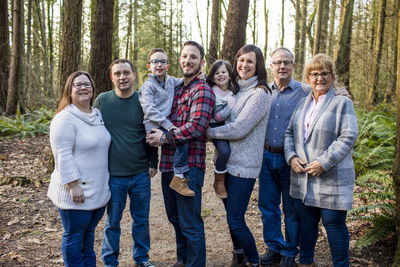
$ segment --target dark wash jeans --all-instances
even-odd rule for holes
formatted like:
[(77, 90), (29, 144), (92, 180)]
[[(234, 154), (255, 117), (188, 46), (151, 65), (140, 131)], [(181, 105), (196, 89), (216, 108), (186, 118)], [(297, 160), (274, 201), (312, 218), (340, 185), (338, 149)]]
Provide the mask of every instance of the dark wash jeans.
[(300, 218), (300, 264), (310, 264), (314, 262), (314, 253), (318, 235), (318, 225), (321, 218), (322, 218), (322, 222), (327, 234), (329, 244), (334, 267), (349, 267), (349, 234), (346, 222), (347, 211), (327, 209), (309, 206), (304, 205), (300, 199), (294, 199), (294, 204)]
[(201, 210), (202, 188), (204, 180), (204, 171), (195, 167), (190, 167), (188, 184), (191, 189), (195, 192), (195, 196), (191, 197), (181, 195), (169, 187), (169, 185), (174, 175), (174, 172), (162, 172), (162, 189), (167, 216), (169, 221), (173, 226), (175, 230), (177, 251), (177, 259), (180, 260), (186, 261), (186, 267), (201, 267), (206, 266), (206, 254), (205, 237), (203, 220), (201, 216)]
[[(230, 156), (231, 152), (231, 150), (230, 145), (228, 140), (218, 139), (212, 139), (212, 141), (215, 147), (218, 152), (218, 155), (215, 162), (215, 169), (220, 172), (226, 171), (226, 166)], [(224, 121), (219, 123), (211, 123), (208, 125), (212, 128), (213, 128), (224, 125)]]
[(136, 263), (141, 263), (149, 260), (148, 252), (150, 248), (149, 219), (151, 188), (149, 172), (146, 171), (136, 175), (123, 177), (110, 176), (109, 183), (111, 194), (111, 198), (107, 207), (107, 215), (104, 228), (103, 239), (103, 245), (101, 255), (105, 266), (118, 266), (119, 245), (121, 232), (120, 223), (124, 209), (126, 205), (128, 195), (130, 199), (129, 207), (132, 220), (132, 224), (131, 229), (133, 241), (133, 257)]
[(251, 195), (256, 179), (244, 178), (237, 177), (229, 174), (228, 176), (227, 189), (228, 196), (226, 202), (227, 219), (231, 236), (233, 236), (232, 240), (234, 244), (235, 249), (242, 248), (243, 249), (248, 261), (252, 263), (259, 263), (259, 257), (254, 238), (245, 221), (245, 215)]
[[(264, 241), (269, 249), (288, 257), (295, 257), (298, 252), (299, 219), (294, 208), (293, 199), (289, 194), (290, 184), (290, 174), (291, 168), (286, 162), (284, 153), (273, 153), (264, 149), (263, 163), (259, 178), (259, 208), (261, 212), (261, 217), (263, 224), (263, 233)], [(285, 228), (285, 240), (283, 237), (281, 227), (281, 198), (284, 216)]]
[(94, 250), (95, 229), (104, 214), (105, 208), (104, 207), (93, 210), (69, 210), (59, 209), (59, 212), (64, 231), (62, 238), (61, 247), (65, 266), (70, 267), (81, 267), (96, 266), (96, 258)]

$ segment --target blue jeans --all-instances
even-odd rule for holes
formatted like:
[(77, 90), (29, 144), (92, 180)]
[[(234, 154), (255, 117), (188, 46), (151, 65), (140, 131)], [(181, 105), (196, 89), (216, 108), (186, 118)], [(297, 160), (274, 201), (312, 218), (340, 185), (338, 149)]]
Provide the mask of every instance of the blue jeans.
[(186, 267), (199, 267), (206, 266), (206, 254), (205, 237), (203, 220), (201, 216), (201, 210), (202, 188), (204, 180), (204, 171), (198, 168), (191, 167), (189, 171), (189, 179), (188, 184), (191, 189), (195, 192), (195, 196), (191, 197), (181, 195), (169, 187), (169, 185), (174, 175), (174, 172), (162, 172), (162, 189), (165, 207), (168, 219), (175, 229), (177, 252), (177, 259), (180, 260), (186, 261)]
[(93, 210), (69, 210), (59, 209), (59, 212), (64, 231), (62, 238), (61, 247), (65, 266), (70, 267), (83, 267), (96, 266), (96, 258), (94, 248), (95, 228), (103, 216), (105, 209), (105, 207)]
[(103, 239), (103, 245), (101, 255), (105, 266), (118, 266), (118, 257), (120, 248), (119, 244), (121, 232), (120, 223), (126, 203), (127, 195), (130, 199), (130, 213), (133, 220), (132, 222), (133, 254), (134, 261), (138, 264), (149, 260), (148, 252), (150, 248), (149, 220), (150, 200), (151, 193), (150, 189), (151, 185), (148, 171), (136, 175), (125, 177), (120, 177), (110, 176), (109, 185), (111, 193), (111, 198), (107, 207), (107, 215), (104, 228)]
[[(215, 147), (218, 152), (218, 155), (215, 162), (215, 169), (220, 172), (226, 171), (226, 166), (230, 156), (231, 152), (229, 141), (220, 139), (213, 139), (212, 141)], [(224, 121), (220, 123), (211, 123), (208, 125), (212, 128), (224, 125)]]
[(252, 179), (236, 177), (229, 174), (228, 177), (227, 191), (228, 195), (226, 208), (228, 225), (231, 233), (234, 237), (239, 246), (243, 249), (248, 261), (252, 263), (258, 263), (259, 257), (254, 238), (245, 221), (245, 215), (254, 185), (256, 180)]
[(347, 211), (339, 210), (326, 209), (304, 205), (300, 199), (295, 199), (294, 201), (295, 207), (299, 215), (300, 221), (300, 263), (305, 264), (310, 264), (314, 262), (314, 253), (318, 235), (318, 225), (321, 218), (324, 227), (327, 233), (333, 264), (336, 267), (345, 267), (349, 266), (349, 234), (346, 222)]
[[(263, 163), (259, 178), (259, 208), (261, 212), (261, 217), (263, 224), (263, 238), (268, 248), (284, 256), (291, 257), (295, 257), (298, 252), (299, 219), (294, 208), (293, 199), (289, 194), (290, 184), (290, 167), (286, 162), (284, 153), (273, 153), (264, 149)], [(286, 241), (283, 237), (281, 227), (281, 211), (280, 206), (282, 198), (285, 227), (285, 233)]]
[(187, 141), (186, 143), (180, 144), (176, 146), (176, 148), (174, 156), (174, 173), (177, 174), (185, 174), (188, 172), (189, 172), (188, 162), (188, 158), (189, 144)]

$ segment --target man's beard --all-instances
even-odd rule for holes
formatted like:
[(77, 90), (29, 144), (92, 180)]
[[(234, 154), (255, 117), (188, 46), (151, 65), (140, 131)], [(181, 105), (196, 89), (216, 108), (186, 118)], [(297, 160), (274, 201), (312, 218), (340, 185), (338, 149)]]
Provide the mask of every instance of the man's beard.
[(193, 72), (188, 73), (184, 73), (181, 65), (179, 65), (181, 70), (181, 73), (182, 71), (184, 77), (191, 77), (197, 75), (200, 71), (202, 67), (200, 63), (198, 69)]

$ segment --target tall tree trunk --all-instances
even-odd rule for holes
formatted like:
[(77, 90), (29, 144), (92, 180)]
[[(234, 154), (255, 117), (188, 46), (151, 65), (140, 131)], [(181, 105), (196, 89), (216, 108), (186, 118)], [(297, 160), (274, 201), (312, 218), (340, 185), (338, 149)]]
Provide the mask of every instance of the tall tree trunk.
[[(138, 39), (139, 41), (138, 34), (138, 0), (134, 0), (133, 5), (133, 14), (134, 18), (133, 25), (134, 45), (133, 44), (134, 49), (133, 50), (133, 63), (136, 67), (138, 59)], [(136, 81), (138, 80), (136, 79), (135, 79)]]
[[(133, 5), (132, 0), (130, 0), (129, 5), (128, 22), (126, 40), (126, 49), (125, 58), (128, 59), (129, 53), (129, 48), (131, 47), (130, 43), (131, 39), (132, 28), (133, 12)], [(117, 15), (118, 17), (118, 14), (114, 14), (114, 19)], [(114, 24), (114, 29), (115, 31), (116, 27)], [(115, 32), (114, 33), (115, 35)]]
[(196, 17), (198, 25), (198, 27), (201, 43), (202, 46), (205, 47), (203, 33), (202, 34), (202, 29), (201, 25), (202, 25), (200, 18), (197, 2), (197, 0), (196, 0), (195, 5), (196, 3)]
[(376, 104), (378, 100), (378, 88), (377, 90), (379, 79), (379, 72), (380, 64), (382, 53), (382, 48), (384, 33), (385, 22), (386, 12), (386, 0), (380, 0), (379, 7), (379, 11), (375, 38), (374, 53), (375, 60), (373, 60), (372, 68), (372, 72), (371, 76), (373, 80), (370, 83), (368, 91), (368, 104), (372, 105)]
[(350, 48), (352, 28), (352, 17), (354, 2), (354, 0), (344, 0), (341, 4), (341, 14), (340, 25), (338, 35), (338, 40), (335, 53), (334, 60), (337, 69), (337, 73), (339, 77), (339, 81), (344, 84), (344, 85), (350, 93), (350, 81), (349, 77), (350, 61)]
[(53, 73), (54, 69), (54, 54), (53, 33), (53, 27), (54, 7), (54, 0), (47, 0), (47, 18), (48, 38), (48, 44), (49, 68), (49, 80), (50, 92), (49, 90), (50, 95), (53, 95), (54, 91), (53, 86), (53, 81), (54, 77)]
[[(291, 1), (294, 6), (295, 10), (295, 36), (294, 53), (296, 62), (299, 59), (300, 55), (300, 41), (301, 43), (300, 34), (300, 29), (301, 13), (301, 9), (300, 0), (294, 0), (296, 1)], [(296, 77), (300, 73), (294, 73)]]
[(329, 19), (329, 26), (327, 46), (326, 53), (331, 57), (333, 57), (334, 41), (334, 33), (335, 27), (334, 29), (335, 21), (336, 2), (336, 0), (331, 0), (330, 12)]
[(256, 8), (256, 2), (257, 4), (256, 0), (253, 0), (253, 15), (252, 32), (252, 43), (255, 44), (257, 43), (257, 35), (256, 37), (257, 33), (256, 28), (257, 27), (256, 22), (257, 15)]
[(59, 86), (60, 88), (58, 93), (60, 101), (62, 94), (62, 89), (68, 76), (74, 71), (78, 70), (80, 60), (80, 56), (81, 50), (80, 51), (81, 37), (82, 9), (82, 0), (64, 0), (64, 12), (63, 27), (62, 36), (60, 44), (61, 44)]
[(23, 53), (23, 24), (24, 26), (23, 17), (23, 0), (14, 0), (13, 19), (13, 29), (12, 50), (9, 79), (8, 82), (8, 89), (6, 110), (6, 114), (11, 115), (16, 114), (19, 102), (19, 95), (22, 90), (23, 82), (23, 67), (22, 63)]
[(29, 108), (30, 104), (30, 98), (29, 94), (31, 90), (29, 88), (33, 88), (32, 77), (31, 55), (32, 53), (32, 0), (28, 0), (27, 7), (27, 12), (26, 27), (27, 31), (26, 36), (26, 54), (25, 58), (26, 62), (25, 67), (25, 72), (24, 70), (25, 76), (24, 84), (25, 86), (24, 91), (26, 94), (25, 96), (26, 100), (26, 104)]
[(248, 14), (249, 6), (249, 0), (230, 0), (226, 17), (227, 17), (226, 22), (223, 41), (222, 49), (222, 53), (221, 57), (229, 61), (233, 66), (235, 56), (238, 50), (244, 45), (246, 37), (246, 30)]
[[(394, 38), (393, 53), (394, 58), (393, 63), (393, 68), (394, 72), (399, 68), (398, 66), (398, 62), (397, 58), (398, 58), (399, 49), (397, 45), (400, 41), (398, 37), (399, 34), (397, 34), (397, 38)], [(391, 94), (389, 94), (389, 101), (393, 95), (395, 95), (396, 90), (396, 86), (399, 76), (397, 75), (398, 76), (395, 75), (393, 80)], [(400, 13), (400, 3), (397, 1), (395, 1), (394, 4), (394, 14), (397, 14), (399, 11)], [(395, 33), (399, 33), (400, 29), (399, 25), (400, 21), (399, 19), (399, 23), (395, 23), (394, 31)], [(397, 39), (397, 44), (396, 42)]]
[(97, 89), (97, 93), (108, 91), (112, 89), (112, 85), (108, 73), (108, 68), (112, 60), (112, 51), (113, 29), (113, 20), (114, 0), (94, 0), (94, 12), (91, 23), (92, 27), (91, 46), (89, 66), (89, 70), (96, 85), (98, 85)]
[[(119, 37), (118, 32), (119, 34), (119, 0), (115, 0), (114, 6), (113, 21), (113, 41), (112, 46), (113, 46), (112, 50), (113, 55), (113, 59), (115, 59), (119, 58)], [(127, 38), (130, 38), (131, 36), (132, 15), (132, 0), (130, 0), (129, 5), (128, 26), (128, 31), (129, 33)], [(129, 27), (129, 23), (130, 21), (130, 25)]]
[(7, 0), (0, 0), (0, 114), (6, 110), (7, 98), (8, 85), (9, 69), (10, 53), (9, 40), (9, 32), (8, 9)]
[[(397, 68), (396, 99), (396, 148), (394, 164), (393, 171), (393, 176), (395, 196), (395, 216), (397, 235), (397, 246), (393, 263), (392, 267), (400, 266), (400, 52), (397, 55)], [(397, 16), (397, 50), (400, 51), (400, 9)]]
[(314, 25), (314, 22), (316, 14), (316, 7), (314, 4), (313, 14), (312, 12), (309, 18), (308, 17), (307, 30), (307, 35), (309, 42), (309, 46), (310, 54), (313, 54), (314, 43), (314, 39), (312, 30)]
[(46, 34), (46, 18), (45, 14), (44, 1), (35, 0), (36, 4), (36, 8), (37, 14), (39, 21), (40, 31), (40, 35), (41, 57), (41, 62), (43, 66), (42, 68), (43, 78), (43, 84), (41, 85), (46, 96), (48, 96), (49, 90), (48, 85), (49, 87), (49, 81), (48, 56), (48, 52)]
[(317, 17), (315, 25), (314, 43), (313, 50), (313, 55), (315, 55), (319, 53), (320, 49), (321, 31), (322, 18), (323, 8), (323, 0), (319, 0), (316, 2), (317, 8), (317, 12), (316, 17)]
[(326, 52), (328, 33), (329, 12), (330, 1), (328, 0), (324, 0), (326, 1), (322, 1), (323, 8), (322, 17), (321, 29), (320, 38), (319, 52), (325, 53)]
[(284, 44), (285, 29), (284, 26), (284, 0), (282, 0), (281, 7), (281, 35), (280, 46), (283, 46)]
[(300, 38), (299, 56), (296, 60), (295, 72), (297, 73), (298, 77), (301, 77), (301, 75), (305, 61), (306, 45), (307, 22), (307, 8), (308, 2), (307, 0), (303, 0), (301, 9), (302, 9), (301, 15)]
[(208, 68), (211, 68), (210, 67), (214, 61), (218, 59), (218, 54), (219, 32), (219, 22), (220, 4), (220, 0), (212, 0), (212, 4), (211, 25), (211, 31), (210, 42), (208, 52), (208, 59), (207, 57)]
[(267, 9), (266, 0), (264, 0), (264, 14), (265, 30), (265, 36), (264, 53), (264, 57), (268, 56), (267, 55), (268, 47), (268, 14), (269, 10)]

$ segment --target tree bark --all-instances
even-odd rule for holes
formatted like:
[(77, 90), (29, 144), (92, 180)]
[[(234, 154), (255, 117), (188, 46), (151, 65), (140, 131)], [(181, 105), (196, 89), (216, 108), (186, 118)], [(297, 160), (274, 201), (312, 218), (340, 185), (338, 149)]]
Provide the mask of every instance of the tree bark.
[[(119, 28), (119, 0), (115, 0), (114, 7), (113, 20), (113, 41), (112, 45), (113, 45), (112, 51), (113, 55), (113, 59), (115, 59), (119, 58), (119, 34), (118, 36)], [(128, 37), (126, 38), (130, 38), (131, 36), (132, 16), (132, 0), (130, 0), (129, 5), (129, 9), (130, 11), (128, 17)]]
[(298, 77), (301, 77), (303, 68), (305, 62), (306, 44), (307, 23), (307, 8), (308, 2), (307, 0), (303, 0), (302, 3), (301, 9), (302, 9), (301, 15), (300, 38), (299, 55), (296, 59), (295, 73), (297, 73)]
[(313, 50), (313, 55), (315, 55), (319, 53), (320, 51), (321, 33), (322, 20), (323, 8), (323, 0), (319, 0), (316, 2), (317, 6), (317, 12), (316, 17), (317, 17), (315, 25), (314, 43)]
[(350, 93), (350, 82), (349, 78), (350, 60), (350, 49), (352, 26), (352, 17), (354, 2), (354, 0), (344, 0), (341, 4), (341, 14), (340, 25), (338, 35), (338, 41), (336, 46), (336, 50), (334, 58), (334, 61), (337, 69), (337, 73), (339, 77), (339, 82), (343, 83), (343, 84)]
[(249, 6), (249, 0), (230, 0), (229, 3), (223, 41), (221, 57), (229, 61), (233, 66), (235, 56), (237, 52), (245, 43), (247, 22)]
[(63, 28), (61, 40), (60, 68), (59, 91), (58, 90), (59, 99), (60, 101), (62, 94), (62, 90), (66, 80), (68, 76), (79, 68), (80, 56), (81, 48), (81, 33), (82, 11), (82, 0), (64, 0), (63, 24)]
[(329, 19), (329, 23), (328, 40), (326, 52), (330, 57), (333, 57), (334, 42), (334, 38), (333, 36), (335, 28), (334, 29), (335, 21), (336, 2), (336, 0), (332, 0), (331, 3)]
[(212, 0), (212, 4), (211, 25), (211, 31), (210, 42), (208, 52), (208, 56), (207, 60), (208, 68), (212, 65), (214, 61), (218, 59), (218, 54), (219, 32), (219, 22), (220, 4), (220, 0)]
[[(296, 0), (291, 2), (293, 3), (295, 10), (295, 36), (294, 53), (296, 62), (299, 58), (300, 50), (300, 45), (301, 41), (300, 36), (300, 29), (301, 13), (301, 9), (300, 0)], [(296, 72), (295, 73), (296, 76), (300, 74)]]
[(385, 22), (386, 12), (386, 0), (380, 0), (379, 5), (379, 9), (378, 19), (375, 38), (374, 53), (375, 59), (372, 64), (372, 72), (371, 76), (373, 80), (370, 84), (368, 92), (368, 104), (372, 105), (376, 104), (378, 100), (378, 88), (377, 90), (379, 79), (379, 73), (380, 63), (382, 55), (382, 48), (384, 33)]
[(284, 46), (284, 38), (285, 34), (284, 21), (284, 0), (282, 0), (281, 7), (281, 35), (280, 46)]
[(6, 111), (6, 115), (12, 115), (16, 113), (18, 107), (19, 99), (19, 94), (22, 90), (23, 82), (23, 67), (22, 63), (23, 51), (23, 0), (14, 0), (13, 19), (13, 28), (12, 49), (12, 53), (10, 67), (10, 71), (8, 83), (8, 89)]
[(267, 9), (266, 0), (264, 0), (264, 14), (265, 30), (265, 38), (264, 53), (264, 57), (268, 56), (267, 55), (268, 47), (268, 14), (269, 10)]
[(8, 0), (0, 0), (0, 114), (6, 110), (7, 98), (8, 84), (10, 56), (9, 37), (8, 4)]
[(112, 89), (112, 85), (108, 73), (108, 68), (112, 60), (112, 51), (113, 29), (113, 20), (114, 0), (94, 0), (94, 12), (91, 23), (92, 27), (91, 46), (89, 66), (89, 71), (96, 85), (98, 85), (96, 89), (98, 94)]

